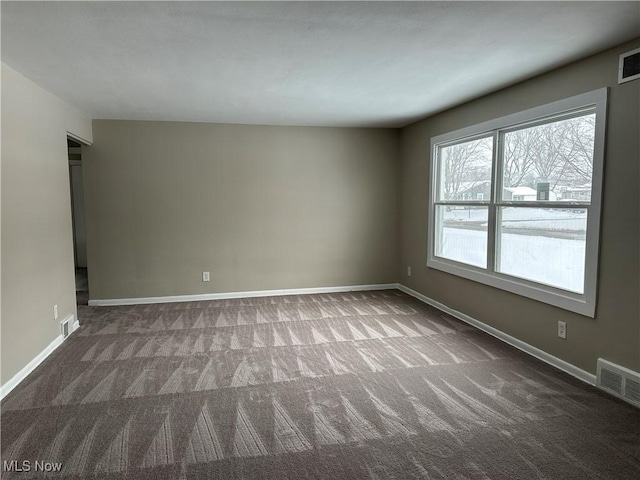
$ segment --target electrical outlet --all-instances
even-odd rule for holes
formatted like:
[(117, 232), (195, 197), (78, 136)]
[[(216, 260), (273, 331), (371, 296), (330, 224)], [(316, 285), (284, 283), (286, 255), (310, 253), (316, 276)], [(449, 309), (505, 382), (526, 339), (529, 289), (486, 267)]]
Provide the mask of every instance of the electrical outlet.
[(56, 305), (54, 305), (53, 310), (54, 320), (57, 320), (58, 318), (58, 306)]
[(566, 323), (567, 322), (559, 321), (558, 322), (558, 337), (563, 338), (561, 339), (566, 339), (567, 330)]
[(202, 281), (205, 282), (209, 282), (210, 280), (210, 272), (203, 272), (202, 275)]
[(408, 266), (407, 269), (407, 276), (411, 277), (412, 273), (411, 266)]

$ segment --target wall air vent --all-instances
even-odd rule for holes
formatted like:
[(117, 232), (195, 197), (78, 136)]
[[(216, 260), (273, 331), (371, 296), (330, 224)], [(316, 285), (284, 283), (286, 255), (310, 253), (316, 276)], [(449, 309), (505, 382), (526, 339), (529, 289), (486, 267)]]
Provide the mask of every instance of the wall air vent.
[(609, 393), (628, 402), (636, 407), (640, 407), (640, 373), (636, 372), (603, 359), (598, 359), (597, 368), (596, 386)]
[(639, 405), (640, 405), (640, 382), (630, 379), (626, 379), (626, 396)]
[(608, 390), (618, 395), (622, 395), (623, 391), (623, 376), (616, 372), (613, 372), (606, 368), (600, 369), (600, 385), (603, 389)]
[(63, 338), (65, 338), (69, 335), (70, 331), (70, 329), (71, 319), (74, 317), (70, 317), (61, 322), (61, 333)]
[(618, 84), (637, 79), (640, 79), (640, 48), (620, 55), (618, 79)]

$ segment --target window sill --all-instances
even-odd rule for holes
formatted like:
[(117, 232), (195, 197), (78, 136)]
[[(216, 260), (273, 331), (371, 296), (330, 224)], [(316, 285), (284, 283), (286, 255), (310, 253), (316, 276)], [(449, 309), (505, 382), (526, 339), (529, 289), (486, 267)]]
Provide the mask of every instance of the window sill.
[(439, 257), (430, 257), (427, 262), (427, 267), (431, 268), (503, 290), (586, 316), (591, 318), (595, 318), (595, 292), (582, 294), (574, 293), (548, 286), (495, 272), (490, 272), (486, 270), (452, 261)]

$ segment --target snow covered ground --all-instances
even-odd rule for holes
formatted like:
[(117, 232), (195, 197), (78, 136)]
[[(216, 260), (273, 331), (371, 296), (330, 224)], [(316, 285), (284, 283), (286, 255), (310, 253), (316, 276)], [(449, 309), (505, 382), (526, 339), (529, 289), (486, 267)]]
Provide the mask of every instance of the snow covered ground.
[[(585, 240), (560, 238), (542, 235), (503, 233), (500, 238), (499, 272), (506, 274), (581, 293), (585, 290), (583, 286), (585, 255)], [(487, 238), (486, 231), (444, 227), (443, 239), (439, 256), (484, 268), (486, 267)]]
[[(553, 235), (553, 232), (573, 233), (579, 236), (586, 234), (587, 211), (578, 209), (573, 210), (565, 209), (526, 208), (516, 207), (503, 207), (502, 212), (502, 225), (504, 229), (525, 229), (536, 230), (542, 235)], [(486, 226), (487, 218), (487, 208), (479, 208), (477, 209), (454, 209), (444, 213), (444, 221), (446, 226), (451, 226), (457, 224), (473, 224)]]

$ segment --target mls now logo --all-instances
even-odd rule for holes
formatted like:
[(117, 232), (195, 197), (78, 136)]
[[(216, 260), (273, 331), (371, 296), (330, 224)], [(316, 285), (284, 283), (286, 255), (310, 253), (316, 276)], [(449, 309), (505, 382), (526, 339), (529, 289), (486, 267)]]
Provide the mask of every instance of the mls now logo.
[(39, 472), (60, 472), (63, 466), (62, 462), (45, 462), (36, 460), (34, 463), (29, 460), (25, 460), (21, 462), (17, 461), (8, 461), (4, 460), (2, 466), (3, 471), (8, 472), (28, 472), (32, 471)]

